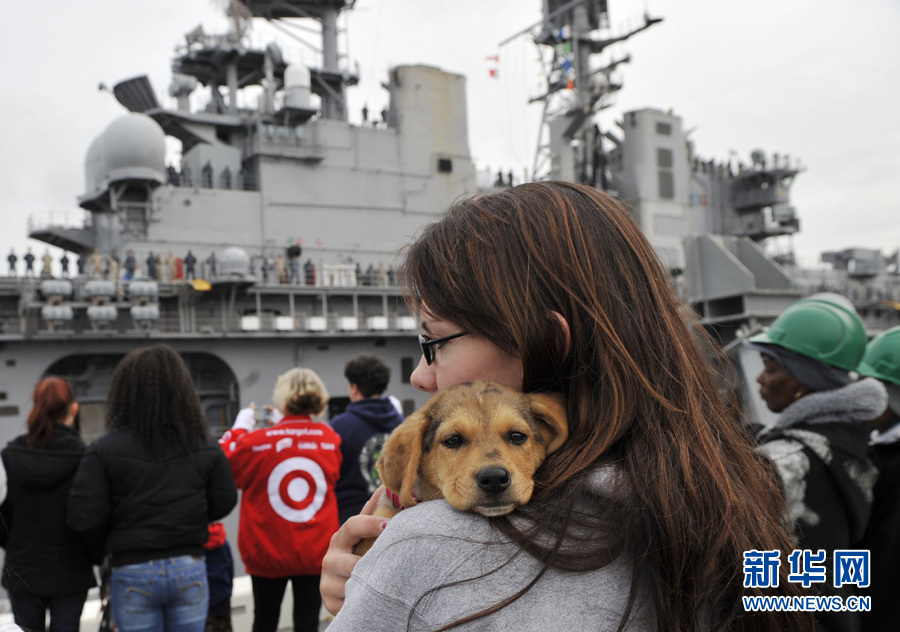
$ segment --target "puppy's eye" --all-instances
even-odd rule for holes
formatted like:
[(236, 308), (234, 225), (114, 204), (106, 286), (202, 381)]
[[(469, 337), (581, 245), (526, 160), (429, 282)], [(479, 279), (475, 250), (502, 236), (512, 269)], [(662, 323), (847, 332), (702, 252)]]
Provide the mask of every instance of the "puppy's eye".
[(527, 439), (527, 435), (521, 432), (515, 431), (511, 431), (508, 436), (508, 440), (515, 445), (520, 445), (524, 443)]
[(462, 446), (463, 442), (463, 438), (459, 435), (453, 435), (442, 441), (442, 444), (449, 448), (458, 448)]

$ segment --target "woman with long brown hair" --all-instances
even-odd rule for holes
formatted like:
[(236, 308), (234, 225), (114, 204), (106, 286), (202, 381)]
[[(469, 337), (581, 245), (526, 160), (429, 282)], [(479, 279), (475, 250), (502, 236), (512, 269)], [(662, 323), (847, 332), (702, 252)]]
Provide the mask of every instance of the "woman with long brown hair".
[(16, 624), (27, 630), (43, 631), (48, 610), (53, 631), (77, 631), (88, 589), (96, 585), (90, 556), (85, 543), (65, 525), (67, 498), (86, 446), (73, 426), (79, 408), (68, 381), (58, 377), (47, 377), (35, 385), (32, 408), (27, 419), (27, 432), (10, 442), (2, 452), (2, 460), (8, 474), (8, 495), (0, 511), (0, 543), (6, 550), (2, 581), (9, 594)]
[[(356, 538), (380, 533), (384, 520), (366, 516), (351, 518), (336, 535), (325, 561), (322, 586), (326, 607), (339, 613), (332, 625), (336, 631), (355, 629), (367, 620), (380, 629), (506, 629), (803, 630), (812, 627), (808, 614), (744, 611), (741, 597), (765, 592), (744, 586), (744, 551), (779, 549), (786, 556), (792, 545), (782, 523), (784, 507), (772, 473), (755, 454), (745, 432), (724, 403), (701, 345), (710, 342), (694, 324), (650, 244), (622, 205), (601, 191), (571, 183), (542, 181), (458, 202), (407, 249), (402, 272), (409, 304), (421, 317), (423, 357), (411, 381), (429, 393), (475, 378), (493, 380), (524, 391), (560, 392), (566, 396), (570, 439), (538, 469), (532, 502), (506, 517), (487, 519), (457, 512), (442, 501), (422, 503), (394, 518), (361, 562), (349, 551)], [(780, 594), (790, 593), (786, 562), (780, 568)]]

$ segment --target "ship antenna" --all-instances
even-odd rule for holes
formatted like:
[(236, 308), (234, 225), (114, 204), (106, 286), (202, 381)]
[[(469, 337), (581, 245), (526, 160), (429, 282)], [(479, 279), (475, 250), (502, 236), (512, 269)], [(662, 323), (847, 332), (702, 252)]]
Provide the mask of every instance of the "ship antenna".
[(210, 0), (212, 5), (222, 11), (231, 22), (231, 31), (230, 36), (233, 40), (234, 45), (240, 43), (250, 28), (252, 23), (253, 13), (244, 3), (239, 0)]
[(611, 80), (611, 75), (618, 65), (630, 61), (630, 56), (614, 59), (604, 67), (591, 66), (591, 59), (613, 44), (621, 42), (659, 22), (662, 18), (653, 18), (645, 11), (643, 24), (621, 35), (601, 37), (598, 32), (610, 32), (608, 0), (543, 0), (543, 20), (530, 27), (533, 40), (542, 52), (546, 88), (543, 94), (532, 98), (530, 102), (543, 102), (543, 113), (533, 171), (535, 180), (548, 178), (577, 181), (605, 189), (609, 187), (608, 168), (603, 141), (608, 135), (602, 132), (595, 118), (597, 113), (611, 105), (611, 95), (622, 87)]

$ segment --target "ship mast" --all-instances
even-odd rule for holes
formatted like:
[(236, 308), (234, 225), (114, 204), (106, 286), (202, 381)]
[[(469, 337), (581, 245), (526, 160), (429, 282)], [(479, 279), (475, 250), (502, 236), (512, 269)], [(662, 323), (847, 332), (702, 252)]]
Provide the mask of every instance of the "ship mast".
[[(310, 68), (312, 84), (312, 92), (321, 98), (321, 118), (347, 120), (347, 111), (345, 87), (355, 85), (358, 81), (358, 77), (341, 69), (338, 45), (338, 31), (337, 20), (341, 11), (353, 8), (356, 0), (243, 0), (243, 4), (254, 17), (264, 18), (288, 36), (297, 37), (288, 27), (296, 26), (294, 22), (301, 19), (313, 19), (321, 24), (321, 49), (316, 49), (322, 56), (322, 68)], [(299, 40), (308, 45), (304, 40)]]
[(622, 41), (662, 20), (645, 14), (643, 25), (622, 35), (610, 36), (608, 0), (543, 0), (543, 21), (537, 25), (540, 29), (533, 39), (543, 52), (546, 91), (530, 101), (543, 103), (543, 112), (533, 170), (535, 179), (560, 179), (581, 182), (604, 189), (609, 188), (602, 133), (595, 119), (597, 112), (611, 105), (611, 95), (622, 87), (611, 80), (611, 74), (619, 64), (629, 61), (627, 56), (597, 68), (592, 61), (609, 46)]

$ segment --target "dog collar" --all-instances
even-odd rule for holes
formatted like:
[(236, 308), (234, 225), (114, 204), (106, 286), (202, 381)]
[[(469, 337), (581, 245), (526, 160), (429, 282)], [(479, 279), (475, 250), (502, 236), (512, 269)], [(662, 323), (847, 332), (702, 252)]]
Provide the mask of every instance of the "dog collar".
[(389, 489), (385, 487), (385, 494), (392, 503), (394, 507), (398, 508), (399, 510), (403, 510), (408, 508), (402, 504), (398, 495)]

